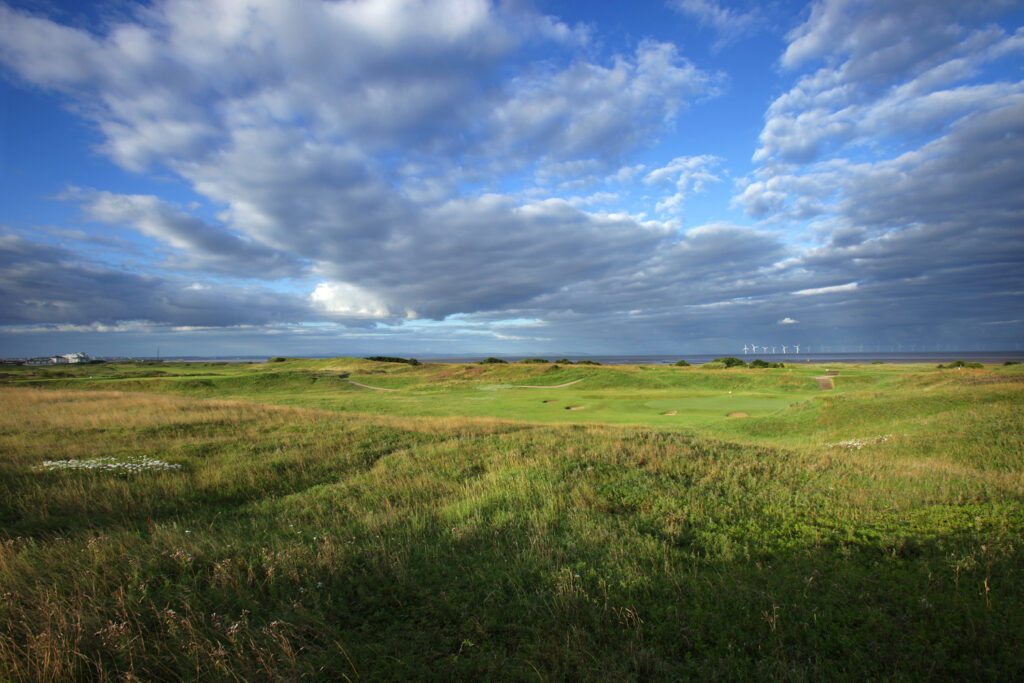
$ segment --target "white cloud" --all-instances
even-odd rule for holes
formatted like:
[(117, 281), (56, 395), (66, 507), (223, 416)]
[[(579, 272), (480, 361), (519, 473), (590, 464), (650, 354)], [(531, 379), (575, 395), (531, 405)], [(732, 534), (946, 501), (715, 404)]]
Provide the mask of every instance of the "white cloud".
[(330, 314), (346, 317), (381, 319), (389, 318), (391, 314), (383, 299), (373, 293), (355, 285), (343, 282), (320, 282), (309, 297), (312, 304)]
[(795, 324), (799, 323), (799, 321), (787, 316), (776, 323), (782, 325), (788, 325)]
[(719, 48), (745, 35), (751, 34), (761, 21), (761, 16), (757, 7), (745, 12), (724, 6), (715, 0), (671, 0), (668, 4), (671, 8), (698, 21), (701, 26), (711, 27), (720, 35), (715, 47)]
[(719, 166), (722, 160), (712, 155), (699, 155), (701, 156), (676, 157), (665, 166), (649, 172), (644, 178), (644, 183), (651, 185), (673, 182), (676, 190), (674, 194), (657, 203), (656, 210), (660, 212), (677, 213), (681, 212), (687, 198), (690, 194), (703, 192), (709, 183), (719, 182), (721, 178), (710, 170)]
[(801, 296), (810, 296), (853, 291), (858, 288), (858, 283), (853, 282), (840, 285), (804, 289), (793, 292), (794, 295)]

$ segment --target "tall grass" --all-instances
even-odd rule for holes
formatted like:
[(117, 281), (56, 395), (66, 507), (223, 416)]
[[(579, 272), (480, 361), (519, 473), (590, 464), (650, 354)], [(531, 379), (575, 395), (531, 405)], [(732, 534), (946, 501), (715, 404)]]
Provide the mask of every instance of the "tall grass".
[[(1012, 384), (912, 383), (896, 371), (843, 392), (844, 370), (827, 401), (803, 401), (775, 416), (708, 423), (688, 434), (633, 427), (532, 424), (492, 419), (374, 416), (173, 395), (5, 388), (0, 395), (0, 680), (165, 679), (596, 678), (1018, 678), (1024, 671), (1024, 562), (1021, 395)], [(124, 472), (38, 470), (44, 459), (131, 458), (142, 454), (180, 465), (181, 470)], [(886, 434), (858, 449), (829, 444)]]

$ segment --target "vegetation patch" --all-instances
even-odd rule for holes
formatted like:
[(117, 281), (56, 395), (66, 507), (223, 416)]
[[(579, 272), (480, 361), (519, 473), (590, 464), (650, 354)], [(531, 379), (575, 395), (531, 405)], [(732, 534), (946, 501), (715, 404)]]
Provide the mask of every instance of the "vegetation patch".
[[(23, 680), (513, 679), (598, 680), (905, 678), (1017, 680), (1024, 671), (1024, 507), (1022, 503), (1024, 405), (1019, 368), (990, 367), (961, 374), (985, 381), (970, 384), (932, 366), (843, 366), (840, 386), (826, 395), (813, 387), (825, 368), (796, 366), (780, 371), (573, 366), (554, 373), (527, 365), (380, 364), (374, 381), (404, 389), (399, 395), (357, 390), (339, 377), (377, 367), (365, 359), (289, 359), (287, 365), (218, 366), (168, 363), (165, 377), (145, 377), (135, 364), (67, 369), (71, 377), (40, 377), (14, 367), (0, 384), (0, 679)], [(95, 468), (45, 470), (45, 462), (125, 462), (138, 455), (182, 467), (130, 472)], [(479, 391), (486, 385), (522, 386), (542, 376), (552, 384), (588, 380), (559, 390), (559, 405), (587, 410), (553, 410), (531, 391)]]

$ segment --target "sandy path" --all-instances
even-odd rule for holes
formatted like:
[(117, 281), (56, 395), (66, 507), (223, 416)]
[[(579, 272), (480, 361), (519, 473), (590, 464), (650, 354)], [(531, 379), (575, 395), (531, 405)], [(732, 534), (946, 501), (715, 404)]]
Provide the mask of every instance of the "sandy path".
[(562, 384), (558, 385), (543, 386), (527, 385), (516, 385), (512, 388), (530, 388), (547, 389), (551, 389), (560, 388), (572, 385), (582, 381), (584, 378), (579, 379)]
[(388, 392), (399, 391), (398, 389), (377, 387), (367, 385), (350, 380), (346, 380), (347, 382), (356, 386), (372, 390), (379, 391), (386, 391)]

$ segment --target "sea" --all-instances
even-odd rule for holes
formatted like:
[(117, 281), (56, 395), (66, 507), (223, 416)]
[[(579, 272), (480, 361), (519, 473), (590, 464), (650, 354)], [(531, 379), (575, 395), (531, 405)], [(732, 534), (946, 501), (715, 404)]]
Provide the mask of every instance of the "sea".
[[(749, 361), (759, 358), (769, 362), (825, 364), (832, 363), (866, 364), (877, 363), (918, 364), (939, 364), (960, 360), (978, 362), (986, 364), (1002, 364), (1007, 361), (1024, 362), (1024, 351), (1006, 351), (855, 352), (791, 353), (726, 353), (705, 354), (692, 353), (645, 355), (588, 355), (580, 354), (500, 355), (493, 356), (511, 362), (527, 358), (540, 357), (550, 360), (566, 358), (572, 361), (589, 360), (605, 365), (660, 365), (673, 364), (682, 359), (694, 365), (706, 363), (723, 356), (733, 356)], [(159, 359), (169, 362), (205, 362), (260, 363), (268, 361), (269, 356), (164, 356)], [(488, 355), (421, 356), (415, 356), (422, 362), (455, 363), (471, 363), (484, 360)], [(346, 354), (340, 353), (327, 356), (303, 356), (310, 358), (330, 358)], [(137, 360), (156, 360), (156, 357)]]

